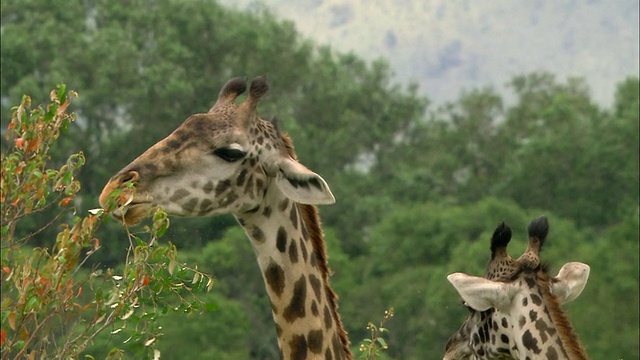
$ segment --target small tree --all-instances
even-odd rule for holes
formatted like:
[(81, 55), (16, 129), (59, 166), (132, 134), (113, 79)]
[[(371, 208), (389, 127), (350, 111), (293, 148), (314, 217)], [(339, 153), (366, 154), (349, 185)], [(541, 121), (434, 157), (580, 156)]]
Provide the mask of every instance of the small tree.
[[(115, 347), (109, 353), (109, 359), (122, 358), (126, 352), (134, 352), (138, 357), (159, 358), (155, 343), (162, 330), (156, 324), (158, 317), (170, 311), (187, 312), (202, 311), (215, 307), (200, 300), (196, 294), (211, 290), (214, 283), (211, 277), (176, 261), (176, 248), (171, 244), (160, 246), (158, 240), (170, 225), (166, 213), (158, 208), (153, 216), (153, 222), (141, 232), (145, 239), (127, 230), (130, 242), (124, 265), (119, 269), (87, 269), (82, 265), (102, 248), (96, 234), (101, 224), (109, 220), (109, 211), (95, 210), (84, 216), (79, 215), (73, 205), (81, 186), (76, 177), (86, 160), (82, 152), (71, 155), (59, 169), (49, 168), (50, 152), (57, 139), (75, 119), (75, 114), (67, 113), (68, 105), (77, 94), (60, 85), (51, 94), (51, 103), (31, 109), (31, 98), (24, 96), (20, 105), (13, 109), (13, 116), (6, 131), (7, 146), (3, 146), (1, 173), (1, 285), (2, 293), (0, 343), (1, 359), (46, 358), (64, 359), (79, 357), (101, 331), (110, 330), (112, 334), (127, 331), (129, 336), (122, 349)], [(61, 229), (51, 247), (30, 247), (28, 242), (44, 229), (61, 221)], [(26, 236), (17, 235), (16, 228), (30, 217), (47, 209), (56, 215), (46, 223), (28, 231)], [(115, 193), (112, 204), (119, 202)]]

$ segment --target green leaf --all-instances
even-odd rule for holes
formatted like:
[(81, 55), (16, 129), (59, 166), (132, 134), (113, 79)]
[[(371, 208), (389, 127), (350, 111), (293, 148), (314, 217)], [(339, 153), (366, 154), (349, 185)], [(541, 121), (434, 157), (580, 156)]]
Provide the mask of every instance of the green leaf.
[(37, 297), (35, 296), (31, 296), (33, 297), (30, 297), (25, 306), (26, 311), (30, 311), (36, 308), (38, 301)]
[(63, 83), (59, 84), (58, 83), (57, 90), (58, 90), (57, 93), (58, 98), (61, 104), (63, 104), (65, 103), (67, 94), (66, 93), (66, 85)]

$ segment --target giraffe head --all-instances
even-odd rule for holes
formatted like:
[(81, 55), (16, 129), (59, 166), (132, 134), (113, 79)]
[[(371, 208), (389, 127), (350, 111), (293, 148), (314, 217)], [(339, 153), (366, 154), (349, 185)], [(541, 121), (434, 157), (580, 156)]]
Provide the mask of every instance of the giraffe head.
[(113, 211), (114, 216), (127, 224), (137, 224), (154, 206), (161, 206), (169, 215), (190, 216), (210, 216), (223, 213), (233, 213), (244, 228), (253, 245), (271, 303), (282, 359), (316, 359), (323, 353), (325, 358), (350, 359), (349, 340), (338, 313), (337, 296), (329, 284), (329, 271), (324, 240), (315, 204), (329, 204), (335, 201), (329, 187), (321, 177), (298, 162), (290, 138), (280, 133), (274, 123), (261, 119), (257, 112), (257, 105), (268, 89), (265, 77), (257, 77), (251, 83), (247, 98), (238, 106), (235, 101), (246, 89), (245, 79), (232, 79), (223, 87), (215, 104), (206, 114), (193, 114), (171, 134), (150, 148), (111, 178), (105, 186), (99, 199), (102, 208)]
[(99, 202), (105, 209), (108, 205), (110, 196), (118, 189), (121, 207), (113, 213), (117, 218), (128, 224), (136, 224), (147, 215), (152, 207), (160, 205), (169, 214), (181, 216), (207, 216), (222, 213), (243, 213), (258, 207), (272, 181), (286, 197), (296, 202), (306, 204), (326, 204), (335, 202), (327, 183), (321, 177), (298, 162), (293, 151), (291, 142), (286, 135), (280, 134), (274, 123), (259, 118), (256, 106), (268, 89), (265, 77), (257, 77), (251, 83), (248, 96), (240, 105), (236, 105), (236, 100), (246, 89), (246, 81), (242, 78), (232, 79), (224, 85), (215, 104), (207, 113), (192, 115), (171, 134), (150, 148), (111, 178), (100, 195)]
[(533, 220), (528, 227), (529, 243), (524, 253), (515, 260), (507, 253), (507, 246), (511, 238), (511, 229), (503, 223), (496, 228), (491, 241), (491, 258), (483, 278), (460, 273), (449, 274), (448, 278), (460, 295), (469, 311), (469, 315), (461, 327), (449, 340), (445, 348), (444, 360), (508, 358), (587, 359), (586, 354), (566, 314), (560, 309), (560, 305), (578, 297), (586, 285), (590, 269), (586, 264), (575, 262), (566, 263), (555, 277), (548, 274), (546, 265), (541, 265), (540, 250), (547, 236), (549, 227), (545, 216)]

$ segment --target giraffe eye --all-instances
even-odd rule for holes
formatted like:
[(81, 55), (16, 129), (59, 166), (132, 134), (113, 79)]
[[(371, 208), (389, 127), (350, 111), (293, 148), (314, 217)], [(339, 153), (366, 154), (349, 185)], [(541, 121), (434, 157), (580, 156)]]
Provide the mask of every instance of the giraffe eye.
[(247, 153), (243, 151), (238, 149), (230, 148), (220, 148), (215, 150), (214, 149), (214, 154), (224, 160), (228, 162), (234, 162), (239, 160), (243, 158), (246, 154)]

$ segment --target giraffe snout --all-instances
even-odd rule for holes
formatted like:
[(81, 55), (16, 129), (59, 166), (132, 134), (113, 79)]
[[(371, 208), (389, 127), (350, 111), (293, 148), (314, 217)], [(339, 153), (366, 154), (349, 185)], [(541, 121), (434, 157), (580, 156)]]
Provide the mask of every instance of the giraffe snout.
[(118, 174), (111, 179), (109, 181), (105, 186), (102, 191), (99, 197), (99, 203), (102, 208), (106, 210), (108, 208), (109, 198), (115, 190), (123, 188), (124, 184), (130, 182), (134, 184), (140, 179), (140, 175), (138, 171), (134, 170), (130, 170)]

